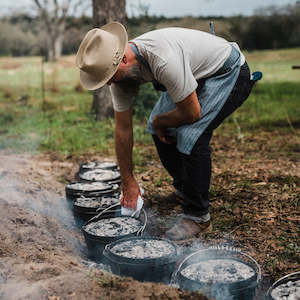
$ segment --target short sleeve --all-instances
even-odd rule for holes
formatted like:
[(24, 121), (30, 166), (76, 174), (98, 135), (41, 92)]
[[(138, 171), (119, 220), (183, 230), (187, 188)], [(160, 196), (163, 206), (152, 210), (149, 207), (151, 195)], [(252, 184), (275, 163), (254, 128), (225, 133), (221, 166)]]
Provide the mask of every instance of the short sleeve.
[(176, 103), (181, 101), (188, 97), (192, 92), (196, 90), (198, 84), (192, 72), (188, 59), (184, 57), (177, 57), (173, 56), (168, 58), (164, 65), (157, 69), (155, 76), (160, 84), (163, 84), (166, 88), (172, 100)]
[(131, 107), (133, 103), (133, 99), (138, 93), (139, 89), (139, 85), (131, 85), (119, 83), (112, 83), (110, 87), (110, 89), (112, 96), (113, 107), (115, 111), (121, 112), (126, 110)]

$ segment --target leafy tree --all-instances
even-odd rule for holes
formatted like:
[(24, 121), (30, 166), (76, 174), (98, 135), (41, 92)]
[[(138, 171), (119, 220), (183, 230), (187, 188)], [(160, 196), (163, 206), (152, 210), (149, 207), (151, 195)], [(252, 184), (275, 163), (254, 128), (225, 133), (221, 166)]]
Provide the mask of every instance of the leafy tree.
[(9, 55), (16, 56), (21, 56), (28, 55), (32, 53), (32, 48), (36, 41), (36, 39), (32, 32), (22, 30), (22, 27), (17, 24), (12, 24), (6, 20), (0, 20), (0, 55), (11, 56)]
[(254, 16), (249, 18), (241, 17), (235, 17), (230, 20), (230, 31), (233, 37), (242, 47), (250, 50), (257, 49), (263, 49), (282, 48), (295, 47), (300, 45), (300, 26), (299, 22), (300, 12), (300, 2), (298, 2), (294, 5), (290, 5), (279, 7), (272, 6), (262, 9), (256, 11)]

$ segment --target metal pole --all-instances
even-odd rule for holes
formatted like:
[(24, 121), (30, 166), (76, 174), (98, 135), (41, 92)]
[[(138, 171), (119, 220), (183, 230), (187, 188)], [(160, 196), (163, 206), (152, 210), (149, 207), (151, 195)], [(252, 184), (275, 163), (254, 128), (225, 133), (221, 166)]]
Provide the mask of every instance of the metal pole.
[(212, 22), (211, 20), (209, 24), (210, 29), (210, 33), (213, 35), (215, 35), (214, 24), (213, 20)]
[(45, 88), (44, 71), (44, 65), (45, 59), (42, 55), (41, 66), (41, 84), (42, 100), (42, 106), (43, 118), (45, 115), (45, 106), (46, 102), (45, 95)]

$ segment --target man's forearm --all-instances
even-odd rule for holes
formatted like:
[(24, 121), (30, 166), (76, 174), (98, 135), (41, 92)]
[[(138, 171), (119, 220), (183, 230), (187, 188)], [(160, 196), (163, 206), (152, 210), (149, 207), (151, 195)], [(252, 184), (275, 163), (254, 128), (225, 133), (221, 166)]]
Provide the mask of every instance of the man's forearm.
[(182, 125), (187, 124), (194, 122), (191, 118), (186, 117), (179, 112), (177, 108), (174, 109), (168, 112), (160, 114), (155, 117), (154, 124), (160, 127), (168, 128), (173, 127), (178, 127)]
[(132, 153), (133, 145), (133, 132), (132, 125), (131, 112), (127, 112), (123, 114), (115, 113), (115, 149), (118, 162), (120, 169), (121, 177), (123, 184), (133, 179)]
[(122, 190), (123, 196), (121, 199), (121, 205), (128, 208), (136, 209), (137, 205), (137, 200), (140, 193), (140, 189), (134, 177), (133, 172), (132, 156), (133, 142), (132, 110), (131, 108), (126, 111), (122, 112), (115, 112), (115, 148), (118, 161), (120, 168), (121, 177), (122, 183)]
[(119, 164), (122, 181), (123, 182), (125, 182), (129, 180), (133, 175), (132, 159), (133, 137), (132, 131), (130, 132), (118, 130), (116, 130), (115, 135), (115, 148), (117, 159)]
[(176, 108), (168, 112), (157, 115), (154, 119), (152, 125), (157, 128), (163, 128), (178, 127), (185, 124), (190, 124), (195, 122), (200, 119), (201, 108), (197, 98), (196, 92), (194, 92), (181, 102), (176, 104)]

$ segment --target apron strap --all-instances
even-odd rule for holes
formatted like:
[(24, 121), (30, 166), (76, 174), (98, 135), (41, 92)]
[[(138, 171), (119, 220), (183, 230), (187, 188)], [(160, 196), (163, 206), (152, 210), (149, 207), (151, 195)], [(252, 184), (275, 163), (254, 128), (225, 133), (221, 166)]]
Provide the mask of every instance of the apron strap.
[[(140, 63), (144, 65), (149, 72), (152, 73), (150, 66), (146, 59), (142, 56), (140, 55), (138, 50), (136, 46), (133, 42), (129, 42), (129, 44), (137, 59)], [(158, 82), (158, 81), (154, 79), (152, 82), (154, 89), (158, 90), (159, 91), (164, 91), (165, 93), (166, 89), (165, 86), (164, 86)]]

